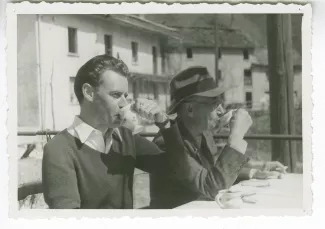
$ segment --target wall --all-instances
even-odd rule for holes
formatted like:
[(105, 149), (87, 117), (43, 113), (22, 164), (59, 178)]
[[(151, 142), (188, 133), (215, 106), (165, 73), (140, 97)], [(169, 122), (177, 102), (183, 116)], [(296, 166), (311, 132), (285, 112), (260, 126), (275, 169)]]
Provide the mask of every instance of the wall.
[(225, 98), (226, 104), (235, 103), (245, 103), (245, 95), (246, 89), (244, 85), (244, 69), (250, 69), (251, 64), (254, 59), (253, 55), (249, 55), (249, 60), (244, 60), (243, 53), (241, 49), (227, 49), (222, 52), (221, 58), (219, 62), (219, 68), (222, 72), (222, 79), (223, 83), (221, 85), (231, 89), (225, 93)]
[(265, 110), (269, 108), (268, 106), (269, 102), (268, 100), (270, 95), (265, 93), (270, 90), (269, 89), (269, 84), (265, 71), (261, 69), (256, 69), (252, 70), (252, 79), (253, 85), (252, 89), (253, 97), (253, 109), (260, 110), (258, 109), (263, 109)]
[[(161, 73), (161, 62), (159, 46), (159, 38), (150, 34), (130, 28), (125, 28), (109, 23), (108, 21), (91, 16), (79, 15), (42, 15), (41, 20), (41, 54), (42, 76), (43, 81), (42, 90), (44, 97), (44, 123), (46, 123), (46, 128), (60, 130), (71, 124), (75, 114), (79, 113), (79, 104), (70, 104), (70, 91), (69, 78), (75, 75), (78, 69), (87, 61), (94, 56), (104, 53), (104, 34), (113, 35), (113, 54), (115, 57), (119, 53), (120, 58), (128, 65), (131, 71), (150, 74), (153, 74), (152, 54), (152, 46), (156, 46), (158, 55), (158, 73)], [(78, 55), (70, 55), (68, 52), (68, 27), (78, 28)], [(131, 41), (139, 42), (138, 64), (132, 64)], [(53, 90), (51, 93), (51, 83)]]
[(37, 68), (37, 58), (36, 35), (36, 15), (18, 15), (17, 18), (17, 87), (17, 100), (18, 110), (17, 108), (18, 116), (18, 130), (36, 130), (40, 128), (39, 98), (39, 90)]

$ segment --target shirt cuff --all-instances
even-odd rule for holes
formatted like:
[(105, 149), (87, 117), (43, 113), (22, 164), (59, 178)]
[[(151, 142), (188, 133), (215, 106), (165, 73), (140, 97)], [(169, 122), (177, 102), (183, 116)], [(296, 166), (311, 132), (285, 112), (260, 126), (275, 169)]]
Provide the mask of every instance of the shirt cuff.
[(252, 179), (254, 176), (257, 170), (258, 169), (250, 169), (249, 174), (249, 179)]
[(242, 139), (240, 139), (229, 137), (228, 144), (230, 147), (243, 154), (245, 154), (247, 147), (247, 142)]

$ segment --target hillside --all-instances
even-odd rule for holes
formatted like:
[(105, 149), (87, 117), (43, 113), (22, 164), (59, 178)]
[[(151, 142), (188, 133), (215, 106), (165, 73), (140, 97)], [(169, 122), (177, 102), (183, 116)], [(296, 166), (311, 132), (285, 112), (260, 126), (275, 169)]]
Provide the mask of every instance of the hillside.
[[(247, 38), (253, 42), (255, 47), (259, 48), (262, 47), (266, 47), (267, 43), (266, 38), (266, 14), (232, 14), (234, 15), (226, 14), (213, 15), (195, 14), (154, 14), (150, 15), (144, 15), (147, 19), (167, 25), (175, 28), (186, 27), (186, 28), (191, 27), (196, 29), (200, 28), (211, 29), (213, 20), (216, 16), (218, 25), (220, 31), (230, 29), (240, 30)], [(293, 46), (296, 51), (301, 55), (301, 26), (302, 16), (297, 14), (292, 16), (292, 26)], [(200, 31), (204, 31), (203, 29)]]

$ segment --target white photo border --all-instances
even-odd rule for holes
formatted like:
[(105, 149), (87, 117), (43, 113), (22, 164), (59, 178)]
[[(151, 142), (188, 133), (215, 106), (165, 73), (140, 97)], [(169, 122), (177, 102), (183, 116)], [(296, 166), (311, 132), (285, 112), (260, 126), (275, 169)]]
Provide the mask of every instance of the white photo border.
[[(150, 3), (146, 4), (134, 3), (112, 4), (97, 4), (77, 3), (73, 4), (63, 3), (54, 3), (50, 4), (46, 3), (33, 4), (25, 2), (17, 4), (7, 4), (7, 13), (6, 36), (7, 48), (6, 52), (7, 56), (7, 93), (8, 113), (7, 128), (9, 133), (7, 143), (7, 148), (9, 159), (9, 212), (11, 217), (16, 218), (26, 218), (30, 219), (41, 218), (81, 218), (85, 217), (89, 218), (118, 217), (127, 216), (134, 217), (191, 216), (207, 217), (212, 216), (217, 217), (258, 216), (304, 216), (311, 213), (312, 199), (311, 185), (312, 181), (311, 166), (312, 159), (311, 146), (311, 138), (312, 134), (311, 123), (311, 118), (313, 105), (311, 98), (312, 93), (311, 62), (311, 24), (312, 12), (310, 4), (302, 5), (288, 4), (290, 5), (280, 4), (240, 4), (236, 5), (224, 4), (166, 4)], [(50, 210), (18, 210), (17, 191), (17, 162), (18, 158), (17, 149), (17, 59), (17, 14), (110, 14), (108, 13), (121, 14), (129, 14), (133, 13), (142, 14), (148, 13), (152, 14), (163, 13), (255, 13), (263, 14), (270, 13), (276, 13), (303, 14), (302, 29), (302, 80), (303, 128), (304, 198), (303, 203), (304, 209), (261, 209), (255, 210), (251, 209), (237, 210), (170, 210), (166, 211), (162, 210)]]

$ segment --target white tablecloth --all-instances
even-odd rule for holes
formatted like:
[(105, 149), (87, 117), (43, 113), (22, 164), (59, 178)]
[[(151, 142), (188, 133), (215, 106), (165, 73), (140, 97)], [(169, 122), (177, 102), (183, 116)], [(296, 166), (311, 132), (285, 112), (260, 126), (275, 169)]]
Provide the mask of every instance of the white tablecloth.
[[(285, 174), (282, 179), (273, 179), (267, 180), (271, 183), (269, 187), (254, 187), (241, 186), (241, 184), (237, 184), (236, 187), (244, 191), (247, 190), (253, 190), (257, 193), (254, 196), (254, 198), (257, 202), (253, 204), (248, 203), (244, 203), (241, 208), (303, 208), (303, 178), (302, 174)], [(194, 201), (178, 207), (177, 209), (216, 209), (220, 208), (218, 204), (214, 201)]]

